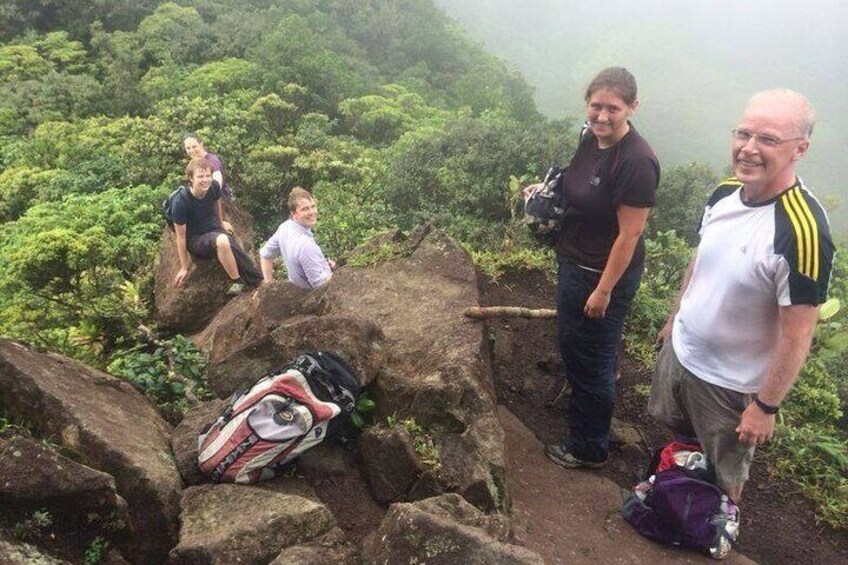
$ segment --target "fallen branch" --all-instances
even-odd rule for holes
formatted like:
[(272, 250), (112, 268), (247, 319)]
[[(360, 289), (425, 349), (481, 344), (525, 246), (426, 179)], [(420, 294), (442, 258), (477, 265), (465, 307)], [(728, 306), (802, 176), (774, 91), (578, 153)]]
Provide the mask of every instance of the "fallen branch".
[(198, 399), (194, 392), (195, 385), (193, 381), (179, 374), (175, 371), (176, 363), (174, 352), (171, 346), (159, 339), (155, 333), (143, 324), (139, 324), (138, 328), (148, 342), (157, 347), (161, 347), (165, 353), (168, 363), (168, 379), (175, 380), (183, 384), (185, 397), (193, 407), (199, 403)]
[(532, 309), (524, 307), (500, 306), (491, 306), (487, 307), (471, 307), (467, 308), (463, 311), (463, 315), (467, 317), (480, 320), (494, 318), (534, 318), (547, 319), (556, 318), (557, 312), (555, 309)]

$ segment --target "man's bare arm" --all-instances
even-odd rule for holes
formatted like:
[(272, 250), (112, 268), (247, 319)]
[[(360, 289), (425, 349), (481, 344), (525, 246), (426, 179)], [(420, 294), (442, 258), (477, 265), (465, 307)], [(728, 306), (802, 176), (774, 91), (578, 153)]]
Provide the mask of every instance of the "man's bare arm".
[[(779, 308), (779, 317), (780, 333), (777, 345), (771, 359), (766, 379), (757, 396), (759, 400), (768, 405), (779, 406), (797, 379), (809, 352), (818, 317), (818, 307), (813, 305), (794, 305)], [(755, 403), (751, 403), (743, 413), (737, 430), (740, 442), (750, 445), (756, 445), (768, 441), (774, 434), (775, 416), (767, 414)]]

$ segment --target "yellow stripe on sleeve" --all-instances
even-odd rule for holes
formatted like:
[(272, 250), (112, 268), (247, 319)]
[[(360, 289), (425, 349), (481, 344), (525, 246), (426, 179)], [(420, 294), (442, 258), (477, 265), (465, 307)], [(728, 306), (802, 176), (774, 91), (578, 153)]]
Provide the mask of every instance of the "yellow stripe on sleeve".
[(818, 281), (819, 273), (819, 232), (816, 220), (809, 206), (800, 189), (797, 188), (793, 190), (796, 194), (802, 212), (810, 229), (810, 248), (811, 278)]
[(799, 270), (802, 274), (816, 281), (819, 273), (819, 247), (817, 223), (799, 188), (795, 187), (784, 194), (782, 200), (786, 211), (793, 226), (796, 238)]

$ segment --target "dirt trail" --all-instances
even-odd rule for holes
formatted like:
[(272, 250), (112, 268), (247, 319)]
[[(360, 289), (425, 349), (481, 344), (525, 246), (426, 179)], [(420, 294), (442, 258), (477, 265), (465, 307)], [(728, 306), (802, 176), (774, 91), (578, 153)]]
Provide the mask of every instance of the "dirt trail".
[[(639, 536), (620, 515), (621, 489), (613, 482), (594, 472), (564, 469), (548, 461), (543, 452), (543, 445), (527, 427), (502, 405), (499, 409), (499, 418), (505, 431), (507, 460), (507, 483), (512, 496), (517, 542), (537, 552), (550, 564), (611, 564), (676, 563), (681, 564), (716, 563), (709, 558), (690, 551), (679, 550), (655, 544)], [(741, 565), (755, 563), (742, 555), (734, 552), (724, 563)]]
[[(513, 319), (486, 320), (487, 334), (492, 343), (493, 373), (499, 403), (509, 409), (538, 438), (535, 444), (560, 442), (568, 432), (563, 412), (564, 401), (552, 402), (562, 387), (562, 369), (555, 343), (556, 325), (554, 320)], [(817, 525), (811, 503), (800, 494), (797, 486), (777, 479), (769, 473), (764, 456), (757, 456), (743, 502), (739, 550), (758, 562), (772, 564), (797, 563), (814, 563), (818, 565), (842, 565), (848, 562), (848, 532), (831, 530)], [(629, 488), (644, 476), (652, 451), (670, 439), (667, 430), (646, 415), (647, 393), (650, 383), (650, 373), (623, 354), (621, 370), (622, 378), (617, 384), (615, 418), (626, 425), (636, 427), (638, 436), (631, 445), (614, 444), (609, 465), (594, 473), (623, 488)], [(544, 272), (536, 270), (507, 271), (497, 282), (484, 278), (482, 306), (520, 306), (532, 308), (554, 308), (555, 285)], [(549, 490), (538, 496), (538, 505), (524, 507), (523, 511), (538, 515), (547, 513), (552, 500), (568, 501), (568, 496)], [(571, 480), (572, 473), (548, 463), (540, 449), (527, 457)], [(545, 547), (545, 536), (530, 531), (527, 546), (541, 552)], [(537, 471), (529, 468), (510, 471), (510, 479), (524, 481), (523, 475)], [(530, 495), (518, 484), (512, 490), (517, 499)], [(582, 540), (557, 530), (556, 538)], [(540, 520), (540, 527), (546, 532), (550, 525)], [(605, 531), (598, 524), (597, 531)]]

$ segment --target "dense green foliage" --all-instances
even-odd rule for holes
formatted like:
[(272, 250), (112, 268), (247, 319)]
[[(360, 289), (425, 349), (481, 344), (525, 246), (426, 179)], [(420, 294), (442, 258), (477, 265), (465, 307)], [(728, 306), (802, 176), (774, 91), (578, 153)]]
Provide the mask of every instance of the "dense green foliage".
[[(519, 189), (554, 163), (565, 163), (576, 145), (577, 129), (572, 121), (545, 121), (536, 111), (529, 88), (521, 77), (473, 44), (427, 0), (184, 0), (180, 2), (34, 2), (15, 0), (0, 6), (0, 237), (0, 334), (67, 353), (132, 381), (168, 410), (183, 410), (187, 389), (202, 398), (204, 359), (182, 336), (151, 338), (152, 271), (163, 225), (158, 202), (179, 183), (186, 160), (180, 140), (184, 132), (197, 131), (210, 151), (222, 156), (238, 202), (254, 215), (257, 237), (268, 236), (282, 218), (280, 205), (295, 184), (313, 190), (322, 205), (318, 236), (330, 256), (339, 256), (379, 231), (433, 222), (461, 240), (484, 270), (494, 276), (507, 267), (552, 265), (551, 252), (534, 245), (521, 225)], [(694, 164), (664, 170), (658, 208), (650, 221), (647, 273), (629, 324), (629, 348), (649, 363), (653, 338), (662, 325), (687, 262), (701, 203), (716, 179), (706, 167)], [(832, 471), (844, 458), (846, 383), (848, 340), (841, 314), (821, 326), (814, 355), (785, 412), (790, 428), (773, 451), (780, 467), (814, 492), (845, 488), (845, 482), (817, 483), (801, 468), (785, 464), (816, 429), (829, 435), (821, 464)], [(848, 299), (840, 262), (833, 292), (844, 301)], [(835, 511), (822, 509), (822, 517), (838, 524)]]

